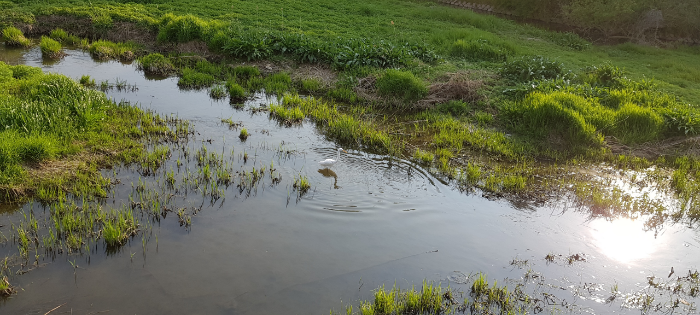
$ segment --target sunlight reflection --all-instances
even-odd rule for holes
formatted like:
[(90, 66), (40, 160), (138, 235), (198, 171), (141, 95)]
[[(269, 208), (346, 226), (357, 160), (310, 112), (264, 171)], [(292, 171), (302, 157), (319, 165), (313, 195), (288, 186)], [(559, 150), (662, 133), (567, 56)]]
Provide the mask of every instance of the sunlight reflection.
[(643, 224), (642, 220), (618, 219), (611, 222), (603, 220), (596, 220), (591, 223), (592, 231), (591, 231), (595, 246), (597, 246), (603, 254), (614, 260), (625, 263), (629, 263), (649, 256), (655, 251), (657, 245), (657, 241), (654, 237), (654, 233), (648, 233), (643, 231)]

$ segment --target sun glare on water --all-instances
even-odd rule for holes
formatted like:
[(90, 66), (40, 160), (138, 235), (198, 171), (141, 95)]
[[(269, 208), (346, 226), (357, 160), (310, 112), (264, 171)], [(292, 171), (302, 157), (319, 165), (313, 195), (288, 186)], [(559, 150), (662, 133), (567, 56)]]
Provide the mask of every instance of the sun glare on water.
[(654, 237), (654, 233), (648, 232), (644, 232), (642, 220), (620, 219), (612, 221), (598, 220), (591, 222), (593, 242), (595, 246), (605, 255), (612, 259), (622, 263), (630, 263), (648, 257), (655, 251), (659, 241)]

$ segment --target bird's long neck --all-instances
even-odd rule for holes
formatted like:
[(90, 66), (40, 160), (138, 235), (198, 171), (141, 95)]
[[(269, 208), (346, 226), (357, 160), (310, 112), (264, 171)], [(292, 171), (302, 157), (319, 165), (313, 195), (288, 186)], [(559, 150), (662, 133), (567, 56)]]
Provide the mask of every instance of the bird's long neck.
[(340, 150), (338, 150), (337, 155), (337, 160), (340, 160)]

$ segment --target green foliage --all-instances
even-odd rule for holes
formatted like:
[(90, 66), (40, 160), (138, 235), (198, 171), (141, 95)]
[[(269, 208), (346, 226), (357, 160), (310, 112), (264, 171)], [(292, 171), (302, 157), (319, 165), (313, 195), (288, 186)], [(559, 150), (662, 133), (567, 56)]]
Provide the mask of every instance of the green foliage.
[(149, 74), (166, 75), (173, 73), (176, 71), (175, 67), (170, 59), (158, 53), (152, 53), (142, 57), (137, 60), (138, 64), (138, 68)]
[[(0, 91), (0, 124), (4, 127), (0, 134), (0, 185), (10, 185), (22, 182), (26, 172), (22, 166), (23, 163), (32, 163), (76, 153), (85, 147), (100, 144), (104, 149), (117, 150), (122, 146), (133, 146), (132, 141), (125, 141), (122, 131), (128, 124), (122, 120), (127, 115), (140, 115), (140, 111), (118, 106), (109, 100), (103, 93), (87, 89), (65, 76), (53, 74), (42, 74), (40, 69), (23, 66), (8, 66), (0, 61), (0, 83), (3, 87)], [(114, 136), (113, 140), (97, 140), (107, 129)], [(147, 129), (150, 124), (144, 117), (141, 129)], [(24, 183), (28, 185), (34, 185), (33, 181)], [(13, 72), (17, 73), (17, 79), (12, 76)], [(107, 128), (108, 125), (119, 126)], [(71, 183), (63, 186), (70, 187)]]
[(135, 59), (135, 55), (134, 51), (139, 47), (137, 45), (131, 42), (121, 43), (116, 43), (108, 41), (102, 40), (98, 40), (93, 42), (89, 45), (89, 50), (90, 54), (94, 57), (101, 60), (118, 59), (128, 61)]
[(586, 110), (590, 105), (584, 98), (554, 93), (550, 94), (533, 93), (522, 102), (511, 104), (503, 110), (503, 114), (509, 121), (513, 129), (525, 134), (530, 134), (540, 139), (546, 139), (555, 145), (564, 145), (571, 148), (576, 146), (601, 145), (603, 140), (591, 123), (587, 122), (583, 115), (575, 109)]
[(244, 88), (239, 85), (233, 80), (228, 80), (225, 86), (232, 101), (236, 101), (244, 99), (246, 97), (246, 93)]
[(638, 143), (656, 140), (664, 129), (664, 121), (662, 117), (651, 109), (638, 106), (632, 103), (627, 103), (620, 108), (615, 114), (614, 119), (615, 124), (613, 128), (613, 134), (621, 138), (622, 142), (627, 143)]
[(27, 47), (31, 46), (31, 41), (25, 37), (23, 33), (18, 29), (14, 27), (7, 27), (2, 30), (2, 39), (6, 45), (10, 46)]
[(597, 87), (620, 88), (624, 86), (626, 78), (623, 70), (617, 67), (610, 64), (604, 64), (600, 66), (593, 66), (588, 68), (585, 74), (584, 78), (584, 82), (589, 84), (592, 86)]
[(438, 104), (436, 107), (437, 111), (443, 113), (450, 114), (456, 117), (463, 116), (468, 114), (470, 110), (470, 105), (465, 102), (457, 100), (453, 100), (446, 103)]
[(431, 152), (425, 151), (418, 149), (417, 148), (413, 155), (414, 160), (418, 161), (419, 163), (426, 164), (430, 164), (434, 160), (434, 156)]
[(329, 98), (337, 102), (342, 102), (346, 103), (351, 104), (358, 102), (358, 97), (356, 93), (352, 89), (341, 87), (337, 87), (329, 90), (326, 95)]
[(68, 33), (64, 30), (60, 28), (58, 28), (53, 30), (52, 30), (49, 35), (49, 37), (57, 41), (62, 42), (68, 39), (69, 37)]
[(58, 59), (66, 55), (63, 53), (61, 44), (57, 41), (50, 38), (51, 37), (42, 36), (41, 39), (40, 46), (43, 56), (54, 59)]
[(268, 76), (264, 78), (263, 86), (266, 93), (271, 94), (281, 95), (288, 91), (292, 90), (293, 87), (291, 78), (288, 73), (283, 72), (279, 72)]
[(213, 75), (202, 73), (190, 68), (183, 68), (181, 76), (178, 81), (178, 86), (185, 88), (205, 88), (211, 86), (218, 81)]
[(490, 44), (488, 40), (482, 39), (467, 41), (460, 39), (453, 43), (449, 49), (449, 54), (454, 57), (461, 58), (470, 61), (478, 62), (479, 61), (488, 61), (492, 62), (505, 61), (508, 54), (508, 52), (501, 48)]
[(209, 93), (211, 98), (216, 99), (221, 99), (226, 97), (227, 95), (225, 87), (222, 85), (216, 85), (210, 89)]
[(312, 94), (320, 92), (323, 86), (323, 84), (319, 79), (313, 78), (310, 78), (306, 79), (300, 79), (296, 84), (300, 92)]
[(243, 128), (240, 130), (239, 137), (242, 141), (245, 141), (249, 136), (249, 134), (246, 128)]
[[(26, 79), (43, 74), (40, 68), (24, 65), (16, 65), (14, 66), (10, 66), (6, 68), (12, 72), (12, 78), (20, 80), (21, 79)], [(0, 84), (2, 81), (0, 79)]]
[(506, 62), (499, 72), (504, 77), (510, 80), (520, 82), (527, 82), (535, 80), (542, 80), (563, 79), (567, 78), (567, 73), (565, 72), (561, 63), (555, 62), (541, 56), (537, 56), (533, 57), (522, 57)]
[(377, 79), (376, 84), (379, 95), (396, 97), (408, 102), (416, 101), (424, 97), (428, 94), (428, 90), (424, 82), (409, 72), (398, 70), (390, 69)]
[(282, 121), (289, 122), (298, 122), (304, 119), (304, 114), (299, 107), (287, 108), (281, 105), (276, 105), (272, 104), (270, 107), (270, 115)]
[(164, 15), (160, 22), (160, 30), (157, 37), (158, 41), (165, 42), (186, 42), (198, 39), (203, 40), (207, 38), (207, 33), (221, 23), (211, 22), (207, 22), (193, 15), (177, 16), (171, 13), (169, 13)]
[(233, 73), (237, 78), (244, 80), (254, 77), (260, 76), (260, 72), (258, 68), (254, 66), (238, 66), (234, 68)]
[(95, 80), (88, 75), (84, 75), (80, 77), (79, 83), (82, 85), (88, 87), (93, 87), (96, 85)]

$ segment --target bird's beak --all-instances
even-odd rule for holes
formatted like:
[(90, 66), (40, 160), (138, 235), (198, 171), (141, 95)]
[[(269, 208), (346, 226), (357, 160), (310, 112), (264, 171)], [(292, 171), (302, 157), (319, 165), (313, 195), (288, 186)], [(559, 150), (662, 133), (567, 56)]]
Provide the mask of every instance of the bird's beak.
[(343, 150), (343, 152), (348, 153), (346, 150)]

